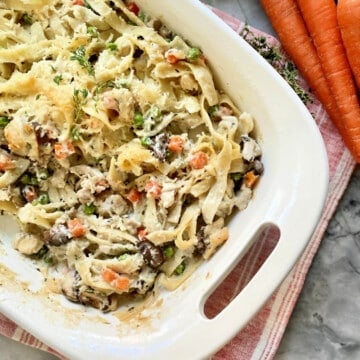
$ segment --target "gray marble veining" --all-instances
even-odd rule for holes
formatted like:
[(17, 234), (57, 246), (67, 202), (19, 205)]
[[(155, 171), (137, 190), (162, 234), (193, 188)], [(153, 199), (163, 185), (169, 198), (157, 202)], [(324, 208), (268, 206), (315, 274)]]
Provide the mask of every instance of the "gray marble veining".
[[(329, 225), (308, 275), (302, 292), (284, 335), (278, 351), (275, 360), (355, 360), (360, 359), (360, 211), (360, 167), (358, 166), (350, 181), (349, 186), (340, 203), (334, 216)], [(215, 6), (264, 31), (272, 34), (272, 29), (261, 8), (259, 0), (206, 0), (205, 3)], [(0, 360), (7, 360), (53, 360), (53, 356), (17, 343), (0, 336)]]
[(339, 204), (338, 209), (330, 223), (307, 277), (306, 282), (286, 331), (280, 347), (277, 353), (276, 360), (325, 360), (329, 359), (344, 360), (351, 360), (360, 359), (360, 219), (360, 167), (358, 166), (352, 177), (350, 184)]

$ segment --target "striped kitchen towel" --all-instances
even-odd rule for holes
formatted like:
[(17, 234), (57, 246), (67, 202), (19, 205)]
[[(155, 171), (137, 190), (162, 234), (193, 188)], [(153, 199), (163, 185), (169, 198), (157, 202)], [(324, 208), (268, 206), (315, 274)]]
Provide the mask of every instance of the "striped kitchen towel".
[[(273, 359), (304, 283), (305, 278), (328, 224), (347, 185), (356, 164), (349, 152), (345, 147), (340, 136), (321, 105), (316, 100), (307, 106), (314, 117), (323, 137), (328, 154), (330, 174), (329, 192), (323, 212), (312, 238), (303, 254), (289, 275), (260, 311), (240, 333), (211, 358), (215, 360), (226, 359), (246, 360), (251, 359), (258, 360)], [(273, 229), (267, 229), (260, 239), (252, 246), (246, 255), (207, 302), (205, 310), (208, 316), (212, 317), (220, 311), (246, 284), (256, 272), (275, 246), (277, 237)], [(38, 340), (33, 336), (19, 327), (0, 313), (0, 334), (28, 345), (54, 354), (60, 358), (64, 359), (61, 355)], [(216, 9), (212, 9), (235, 31), (241, 33), (245, 25), (237, 19)], [(252, 34), (265, 37), (272, 46), (280, 46), (276, 39), (255, 29), (249, 28)], [(302, 81), (305, 89), (307, 85)]]

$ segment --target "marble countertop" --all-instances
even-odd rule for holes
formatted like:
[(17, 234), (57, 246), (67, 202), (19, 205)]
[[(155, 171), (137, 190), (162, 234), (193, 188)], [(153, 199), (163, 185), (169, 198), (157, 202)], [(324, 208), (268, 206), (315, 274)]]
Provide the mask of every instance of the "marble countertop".
[[(343, 360), (360, 359), (360, 220), (360, 169), (358, 165), (351, 179), (348, 187), (330, 223), (308, 274), (305, 284), (274, 360), (326, 360), (330, 359)], [(262, 10), (259, 0), (205, 0), (204, 2), (217, 7), (261, 30), (274, 33)], [(56, 357), (0, 336), (0, 359), (5, 360), (52, 360)]]

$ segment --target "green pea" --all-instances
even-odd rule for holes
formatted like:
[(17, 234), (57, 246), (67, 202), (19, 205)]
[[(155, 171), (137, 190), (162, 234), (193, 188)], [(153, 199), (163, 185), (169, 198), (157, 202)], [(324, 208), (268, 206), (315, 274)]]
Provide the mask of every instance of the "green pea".
[(20, 182), (24, 185), (38, 185), (38, 181), (36, 177), (28, 174), (24, 174), (20, 179)]
[(114, 51), (118, 50), (118, 48), (117, 44), (113, 42), (110, 42), (106, 44), (106, 48), (112, 51)]
[(243, 175), (242, 173), (233, 173), (230, 175), (232, 180), (235, 181), (240, 181), (242, 179)]
[(207, 111), (211, 119), (212, 118), (213, 118), (217, 116), (218, 115), (219, 107), (218, 105), (213, 105), (208, 108), (208, 111)]
[(4, 116), (0, 116), (0, 128), (5, 128), (7, 124), (11, 121), (10, 120), (8, 117)]
[(175, 268), (174, 273), (176, 275), (181, 275), (184, 271), (186, 267), (186, 265), (184, 261), (181, 263)]
[(133, 120), (135, 127), (142, 127), (144, 123), (144, 119), (142, 114), (140, 113), (135, 113)]
[(42, 204), (40, 205), (45, 205), (50, 203), (50, 199), (48, 193), (42, 193), (42, 195), (41, 193), (37, 199), (38, 203)]
[(166, 246), (163, 250), (163, 254), (165, 258), (169, 259), (174, 256), (175, 252), (175, 251), (174, 247), (169, 245), (170, 246)]
[(142, 137), (141, 139), (141, 143), (144, 147), (148, 147), (152, 144), (152, 140), (148, 137)]
[(187, 55), (187, 59), (190, 61), (194, 61), (198, 59), (200, 57), (201, 53), (200, 49), (198, 48), (190, 48), (188, 51)]

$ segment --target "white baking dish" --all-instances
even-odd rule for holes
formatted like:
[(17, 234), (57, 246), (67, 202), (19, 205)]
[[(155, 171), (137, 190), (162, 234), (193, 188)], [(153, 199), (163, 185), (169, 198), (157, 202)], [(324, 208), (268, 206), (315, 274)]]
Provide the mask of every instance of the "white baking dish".
[[(235, 335), (261, 307), (281, 282), (293, 266), (306, 245), (320, 216), (327, 190), (328, 177), (327, 158), (321, 136), (310, 114), (290, 88), (270, 66), (234, 32), (197, 0), (182, 0), (181, 4), (172, 0), (137, 0), (138, 5), (147, 12), (159, 17), (173, 29), (194, 45), (201, 47), (214, 71), (219, 87), (223, 88), (242, 109), (254, 115), (259, 130), (265, 172), (256, 190), (254, 199), (246, 210), (232, 218), (230, 225), (230, 239), (208, 262), (203, 264), (184, 285), (174, 292), (161, 292), (155, 300), (142, 311), (129, 312), (130, 316), (110, 314), (102, 315), (98, 311), (69, 303), (59, 295), (42, 292), (42, 276), (33, 265), (11, 249), (10, 240), (17, 227), (8, 217), (0, 217), (0, 234), (2, 241), (0, 256), (0, 311), (47, 344), (71, 359), (198, 359), (205, 358), (216, 351)], [(261, 228), (268, 223), (279, 226), (281, 237), (275, 249), (252, 280), (232, 302), (215, 318), (207, 319), (203, 314), (203, 305), (209, 295), (244, 254)]]

